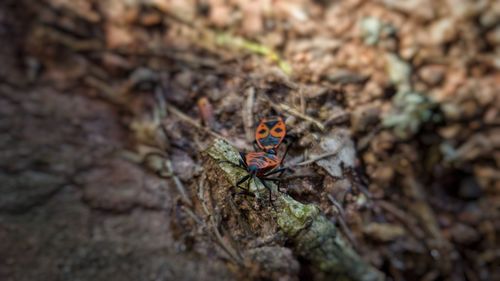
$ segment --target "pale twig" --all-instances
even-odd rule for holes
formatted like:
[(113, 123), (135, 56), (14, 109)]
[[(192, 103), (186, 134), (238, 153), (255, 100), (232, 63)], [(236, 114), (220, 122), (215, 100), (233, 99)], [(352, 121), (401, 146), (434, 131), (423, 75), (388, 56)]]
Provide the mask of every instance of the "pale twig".
[(245, 107), (244, 107), (242, 112), (243, 122), (245, 126), (246, 140), (250, 142), (253, 138), (253, 130), (252, 130), (254, 125), (253, 114), (253, 109), (255, 101), (255, 88), (251, 86), (249, 86), (246, 92), (247, 96)]
[[(193, 205), (182, 183), (175, 173), (170, 159), (168, 159), (164, 152), (155, 147), (141, 146), (143, 151), (137, 154), (129, 152), (123, 155), (132, 161), (137, 162), (146, 163), (149, 156), (158, 156), (163, 160), (159, 168), (148, 166), (148, 168), (153, 169), (157, 175), (163, 178), (171, 178), (174, 182), (177, 189), (182, 199), (187, 205), (191, 206)], [(167, 175), (163, 174), (163, 169), (167, 169), (166, 170)]]
[(203, 131), (203, 132), (207, 133), (216, 138), (222, 139), (234, 146), (237, 147), (241, 148), (240, 146), (229, 140), (223, 136), (215, 132), (208, 128), (201, 125), (201, 123), (196, 120), (185, 114), (175, 107), (171, 105), (166, 105), (167, 111), (175, 115), (185, 122), (198, 129)]
[(47, 40), (59, 43), (75, 51), (98, 51), (104, 48), (102, 43), (97, 39), (79, 39), (75, 37), (68, 35), (54, 28), (42, 25), (34, 30), (34, 36), (37, 37), (43, 38)]
[(214, 217), (210, 212), (206, 204), (204, 196), (204, 177), (203, 175), (198, 185), (199, 189), (197, 194), (202, 206), (204, 213), (209, 217), (210, 227), (212, 229), (212, 233), (215, 237), (217, 244), (235, 261), (240, 265), (243, 265), (243, 260), (242, 256), (225, 241), (222, 236), (218, 229), (218, 225)]
[(292, 115), (293, 115), (304, 120), (308, 121), (312, 123), (319, 129), (323, 132), (325, 130), (325, 126), (319, 121), (308, 115), (302, 113), (294, 108), (287, 105), (283, 103), (277, 104), (273, 103), (271, 100), (267, 98), (263, 98), (268, 104), (276, 110), (279, 111), (285, 111)]
[(341, 142), (337, 148), (334, 151), (321, 154), (308, 160), (292, 165), (292, 167), (295, 166), (304, 166), (315, 162), (322, 159), (330, 157), (335, 155), (339, 152), (343, 145), (343, 142)]
[(190, 206), (194, 205), (192, 203), (192, 202), (188, 196), (186, 191), (182, 183), (178, 177), (175, 174), (173, 170), (172, 164), (170, 160), (171, 159), (165, 159), (165, 165), (167, 169), (167, 172), (171, 174), (176, 187), (182, 198), (184, 202)]
[(352, 233), (348, 227), (345, 221), (345, 213), (342, 207), (339, 202), (337, 202), (329, 193), (327, 196), (330, 201), (336, 208), (339, 212), (340, 216), (338, 218), (339, 223), (341, 228), (346, 236), (354, 247), (357, 248), (357, 244)]
[(303, 114), (294, 108), (291, 107), (285, 104), (282, 103), (277, 106), (282, 110), (287, 112), (290, 114), (310, 122), (314, 124), (316, 127), (322, 131), (326, 130), (325, 129), (324, 125), (319, 121), (310, 116)]
[(327, 196), (328, 198), (334, 206), (338, 209), (339, 213), (343, 220), (344, 218), (345, 220), (345, 213), (342, 207), (339, 202), (332, 197), (331, 194), (328, 194)]
[(304, 96), (304, 92), (302, 87), (299, 87), (299, 91), (300, 107), (300, 113), (305, 114), (306, 108), (306, 102)]
[(417, 239), (424, 239), (425, 236), (423, 232), (418, 226), (418, 224), (416, 220), (412, 217), (407, 214), (402, 210), (399, 209), (395, 206), (388, 202), (382, 200), (378, 201), (375, 202), (377, 206), (393, 215), (397, 219), (403, 223)]
[(345, 122), (349, 120), (350, 113), (343, 111), (341, 111), (334, 114), (327, 119), (323, 124), (326, 126)]
[(182, 206), (183, 210), (198, 224), (202, 226), (205, 226), (205, 224), (191, 209), (185, 206)]
[(122, 91), (118, 91), (110, 86), (106, 83), (92, 76), (89, 76), (84, 78), (84, 83), (85, 83), (89, 86), (95, 88), (100, 91), (102, 96), (108, 101), (120, 106), (124, 105), (123, 96), (123, 92)]

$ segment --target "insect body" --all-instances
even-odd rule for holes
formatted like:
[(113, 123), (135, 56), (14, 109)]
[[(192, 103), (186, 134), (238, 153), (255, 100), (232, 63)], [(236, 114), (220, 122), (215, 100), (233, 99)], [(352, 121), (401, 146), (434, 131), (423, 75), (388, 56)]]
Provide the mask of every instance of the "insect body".
[(255, 141), (258, 147), (264, 151), (274, 154), (276, 154), (276, 150), (286, 137), (287, 132), (285, 123), (282, 117), (276, 116), (274, 117), (263, 118), (259, 123), (256, 129), (255, 134)]
[[(233, 165), (234, 166), (246, 170), (248, 174), (237, 181), (236, 186), (246, 191), (249, 191), (250, 180), (259, 180), (269, 192), (270, 202), (272, 191), (266, 181), (280, 182), (279, 178), (269, 176), (279, 173), (283, 173), (288, 168), (281, 167), (282, 159), (274, 154), (266, 152), (240, 152), (241, 159), (240, 160), (239, 165), (229, 161), (222, 161)], [(248, 181), (247, 188), (240, 186)]]
[(256, 176), (263, 176), (268, 172), (278, 167), (281, 162), (279, 158), (275, 155), (270, 153), (262, 152), (250, 152), (248, 153), (241, 153), (242, 158), (248, 172)]

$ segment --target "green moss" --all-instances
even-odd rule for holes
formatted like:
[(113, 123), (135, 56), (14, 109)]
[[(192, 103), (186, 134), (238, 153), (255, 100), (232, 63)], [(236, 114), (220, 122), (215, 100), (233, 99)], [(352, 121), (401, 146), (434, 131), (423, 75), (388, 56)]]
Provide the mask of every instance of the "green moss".
[[(335, 225), (323, 215), (318, 207), (313, 204), (303, 204), (284, 194), (277, 191), (276, 185), (268, 183), (277, 199), (275, 201), (275, 208), (268, 208), (269, 216), (262, 216), (261, 212), (259, 217), (272, 217), (277, 224), (281, 232), (286, 236), (293, 248), (295, 254), (310, 262), (317, 272), (315, 280), (332, 280), (334, 275), (336, 280), (376, 281), (385, 279), (382, 274), (362, 260), (337, 231)], [(217, 140), (206, 152), (217, 164), (224, 173), (224, 177), (233, 185), (240, 179), (247, 174), (244, 170), (223, 161), (229, 161), (233, 163), (239, 163), (240, 156), (238, 152), (224, 140)], [(260, 184), (256, 185), (253, 180), (250, 185), (250, 190), (258, 197), (268, 196), (268, 191)]]
[(319, 213), (319, 209), (315, 206), (311, 204), (303, 204), (294, 200), (288, 195), (284, 195), (280, 197), (281, 203), (281, 207), (277, 213), (277, 222), (281, 230), (289, 236), (294, 236), (301, 230), (307, 226)]

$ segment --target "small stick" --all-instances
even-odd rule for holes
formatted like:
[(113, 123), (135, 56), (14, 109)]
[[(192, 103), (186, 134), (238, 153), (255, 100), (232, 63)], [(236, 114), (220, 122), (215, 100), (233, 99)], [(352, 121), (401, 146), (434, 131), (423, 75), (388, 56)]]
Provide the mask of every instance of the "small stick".
[(192, 219), (196, 221), (196, 223), (202, 226), (205, 226), (205, 223), (199, 218), (198, 217), (191, 209), (185, 206), (182, 206), (182, 208)]
[(300, 106), (300, 113), (305, 114), (306, 106), (306, 104), (304, 96), (303, 88), (301, 86), (299, 89)]
[(395, 206), (388, 202), (381, 200), (377, 202), (376, 202), (379, 207), (384, 210), (392, 214), (407, 227), (413, 235), (419, 239), (424, 239), (425, 236), (423, 232), (418, 226), (418, 224), (415, 219), (407, 214), (403, 211), (399, 209)]
[(345, 221), (345, 213), (342, 207), (339, 202), (337, 202), (329, 193), (327, 196), (330, 201), (336, 208), (339, 212), (340, 216), (339, 217), (339, 223), (344, 233), (347, 237), (348, 239), (355, 248), (357, 248), (357, 244), (354, 238)]
[(273, 108), (278, 111), (285, 111), (289, 113), (290, 114), (310, 122), (312, 123), (322, 131), (326, 130), (325, 129), (325, 126), (319, 121), (310, 116), (303, 114), (299, 111), (283, 103), (281, 103), (277, 105), (274, 103), (268, 98), (266, 98), (262, 97), (261, 99), (268, 103)]
[(204, 192), (204, 177), (203, 177), (199, 184), (199, 188), (198, 197), (202, 205), (203, 210), (209, 218), (210, 225), (214, 235), (217, 242), (226, 253), (234, 260), (240, 265), (243, 265), (243, 263), (241, 255), (229, 245), (224, 240), (218, 229), (217, 224), (213, 215), (209, 211), (203, 196)]
[(316, 161), (336, 155), (340, 150), (342, 148), (343, 142), (341, 142), (337, 149), (333, 150), (335, 151), (325, 153), (318, 156), (312, 158), (308, 160), (292, 165), (292, 167), (295, 166), (303, 166), (316, 162)]
[(167, 172), (171, 174), (177, 189), (181, 196), (184, 202), (190, 206), (192, 206), (193, 205), (191, 200), (190, 200), (184, 187), (182, 183), (178, 177), (177, 177), (173, 171), (172, 163), (171, 163), (170, 159), (166, 159), (165, 161), (165, 165), (167, 169)]
[(196, 128), (205, 132), (216, 138), (219, 138), (224, 140), (236, 147), (240, 147), (238, 145), (219, 134), (206, 127), (203, 126), (197, 121), (185, 114), (175, 107), (171, 105), (166, 105), (167, 110), (178, 117), (182, 120)]
[(291, 114), (295, 116), (310, 122), (312, 123), (322, 131), (326, 130), (325, 129), (324, 125), (319, 121), (305, 114), (303, 114), (297, 110), (285, 104), (282, 103), (278, 105), (279, 109), (286, 111)]
[(345, 219), (345, 213), (342, 207), (339, 202), (332, 197), (331, 194), (326, 195), (331, 202), (338, 210), (342, 219)]
[(114, 104), (122, 106), (124, 105), (124, 102), (122, 98), (123, 96), (121, 91), (117, 91), (104, 82), (92, 76), (89, 76), (84, 78), (84, 83), (85, 83), (89, 86), (95, 88), (100, 91), (102, 96), (108, 101), (109, 101)]
[(243, 122), (245, 126), (246, 137), (247, 141), (252, 141), (253, 137), (253, 133), (252, 130), (254, 126), (253, 121), (253, 109), (255, 101), (255, 89), (251, 86), (247, 89), (246, 94), (247, 92), (247, 98), (245, 106), (243, 109), (242, 115), (243, 119)]
[(350, 114), (347, 112), (341, 111), (343, 112), (339, 112), (329, 117), (324, 123), (325, 126), (327, 126), (340, 123), (345, 122), (349, 119)]

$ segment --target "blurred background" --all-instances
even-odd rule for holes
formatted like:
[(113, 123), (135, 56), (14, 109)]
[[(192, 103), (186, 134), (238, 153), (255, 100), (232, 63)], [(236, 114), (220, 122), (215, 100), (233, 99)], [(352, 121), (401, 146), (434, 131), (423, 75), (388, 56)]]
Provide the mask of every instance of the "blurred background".
[(257, 228), (245, 233), (233, 219), (205, 206), (207, 164), (201, 153), (217, 138), (225, 139), (242, 151), (251, 151), (255, 126), (260, 118), (276, 114), (286, 117), (287, 126), (297, 138), (285, 162), (296, 170), (283, 177), (282, 188), (298, 201), (317, 205), (362, 258), (392, 280), (500, 280), (500, 72), (500, 1), (486, 0), (374, 0), (292, 0), (288, 1), (268, 0), (2, 0), (0, 10), (0, 280), (320, 280), (312, 264), (290, 249), (288, 243)]

